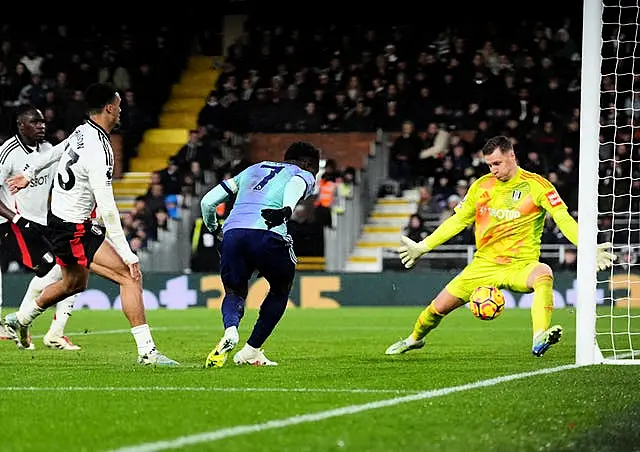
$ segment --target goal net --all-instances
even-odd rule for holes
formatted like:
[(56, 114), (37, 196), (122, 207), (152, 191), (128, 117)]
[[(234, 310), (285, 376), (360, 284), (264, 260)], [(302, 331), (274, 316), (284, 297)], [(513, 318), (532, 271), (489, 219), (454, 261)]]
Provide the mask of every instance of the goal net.
[[(608, 363), (617, 364), (640, 364), (640, 42), (640, 7), (637, 0), (584, 0), (582, 64), (579, 217), (577, 333), (576, 360), (578, 364)], [(605, 242), (613, 242), (613, 252), (619, 257), (611, 269), (598, 273), (596, 266), (596, 244)]]

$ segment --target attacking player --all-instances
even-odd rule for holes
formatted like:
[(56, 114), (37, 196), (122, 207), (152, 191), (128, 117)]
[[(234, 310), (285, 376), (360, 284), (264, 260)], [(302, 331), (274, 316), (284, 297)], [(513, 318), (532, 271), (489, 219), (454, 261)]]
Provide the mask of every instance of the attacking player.
[[(48, 307), (62, 299), (86, 289), (90, 270), (103, 277), (119, 284), (123, 311), (130, 323), (132, 333), (138, 349), (138, 363), (162, 366), (176, 366), (177, 362), (166, 357), (156, 349), (146, 318), (142, 296), (142, 277), (137, 256), (131, 251), (122, 228), (111, 185), (114, 159), (109, 137), (109, 133), (119, 122), (121, 99), (116, 89), (111, 84), (97, 83), (89, 86), (85, 93), (89, 119), (83, 124), (77, 127), (67, 139), (55, 147), (51, 159), (34, 159), (24, 173), (11, 179), (10, 184), (13, 190), (24, 188), (29, 181), (34, 181), (34, 173), (59, 158), (53, 187), (48, 226), (54, 253), (62, 266), (62, 280), (47, 286), (38, 297), (22, 304), (18, 312), (7, 316), (5, 320), (6, 328), (15, 330), (21, 342), (26, 342), (29, 325)], [(91, 213), (97, 206), (105, 227), (92, 223)], [(109, 239), (105, 241), (105, 229)]]
[[(549, 266), (539, 262), (541, 237), (546, 213), (550, 214), (561, 231), (570, 242), (577, 246), (578, 225), (568, 212), (567, 207), (551, 183), (543, 177), (522, 169), (518, 165), (511, 141), (507, 137), (498, 136), (488, 140), (482, 151), (491, 172), (473, 183), (464, 198), (455, 209), (455, 214), (442, 223), (429, 237), (418, 243), (406, 237), (401, 238), (403, 245), (398, 250), (401, 259), (406, 268), (411, 268), (421, 256), (447, 241), (475, 222), (476, 252), (473, 261), (441, 291), (428, 307), (419, 314), (411, 334), (405, 339), (392, 344), (386, 351), (389, 356), (424, 347), (424, 337), (439, 324), (444, 316), (467, 303), (473, 290), (480, 286), (492, 286), (525, 293), (534, 292), (531, 314), (533, 330), (532, 354), (539, 357), (562, 338), (562, 326), (551, 326), (553, 306), (553, 273)], [(597, 247), (597, 265), (600, 270), (610, 267), (617, 256), (608, 251), (612, 247), (612, 243), (602, 243)]]
[(224, 365), (228, 354), (239, 342), (238, 326), (243, 316), (250, 278), (256, 269), (268, 282), (270, 290), (261, 305), (258, 319), (246, 344), (233, 358), (236, 364), (266, 365), (273, 366), (278, 364), (266, 358), (261, 348), (284, 314), (295, 274), (296, 260), (286, 223), (290, 218), (297, 203), (314, 192), (316, 175), (319, 169), (319, 150), (307, 142), (295, 142), (289, 146), (284, 155), (284, 163), (265, 161), (251, 166), (233, 178), (223, 181), (204, 196), (201, 202), (203, 220), (210, 231), (215, 232), (218, 227), (215, 208), (230, 195), (236, 195), (234, 207), (223, 225), (220, 271), (225, 293), (221, 308), (225, 331), (222, 338), (206, 359), (205, 367), (220, 367)]
[[(0, 148), (0, 235), (0, 240), (5, 248), (12, 247), (25, 266), (33, 270), (37, 274), (30, 282), (23, 301), (37, 297), (46, 286), (62, 278), (61, 267), (56, 265), (50, 242), (47, 239), (47, 216), (49, 195), (55, 168), (50, 168), (40, 171), (33, 179), (27, 188), (12, 196), (6, 182), (9, 177), (21, 174), (32, 154), (44, 155), (52, 153), (52, 145), (45, 140), (45, 119), (38, 109), (30, 105), (21, 105), (16, 112), (18, 133), (6, 141)], [(43, 339), (45, 346), (56, 349), (71, 351), (81, 349), (64, 335), (64, 329), (73, 309), (75, 296), (71, 295), (57, 303), (53, 321)], [(17, 341), (18, 348), (34, 349), (33, 343), (23, 344)]]

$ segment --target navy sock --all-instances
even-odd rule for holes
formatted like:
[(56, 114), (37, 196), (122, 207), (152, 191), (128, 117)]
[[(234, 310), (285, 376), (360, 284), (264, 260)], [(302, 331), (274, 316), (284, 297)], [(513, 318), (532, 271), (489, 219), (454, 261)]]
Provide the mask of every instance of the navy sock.
[(251, 334), (247, 342), (251, 347), (260, 348), (271, 334), (275, 327), (282, 317), (286, 309), (288, 298), (288, 294), (284, 293), (275, 293), (270, 291), (267, 295), (260, 308), (259, 316)]
[(225, 329), (232, 326), (238, 327), (241, 320), (244, 314), (245, 304), (245, 300), (240, 296), (233, 294), (226, 294), (223, 299), (221, 308), (224, 327)]

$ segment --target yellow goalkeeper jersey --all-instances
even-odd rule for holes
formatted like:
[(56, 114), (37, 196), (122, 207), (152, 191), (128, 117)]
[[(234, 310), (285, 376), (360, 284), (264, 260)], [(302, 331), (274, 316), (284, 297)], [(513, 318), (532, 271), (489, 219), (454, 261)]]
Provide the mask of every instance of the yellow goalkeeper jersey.
[(557, 210), (568, 209), (552, 184), (542, 176), (519, 168), (515, 176), (507, 182), (500, 181), (490, 173), (481, 177), (470, 186), (466, 195), (454, 210), (467, 225), (475, 222), (476, 255), (499, 264), (507, 264), (515, 260), (537, 260), (540, 255), (540, 247), (546, 211), (553, 215)]

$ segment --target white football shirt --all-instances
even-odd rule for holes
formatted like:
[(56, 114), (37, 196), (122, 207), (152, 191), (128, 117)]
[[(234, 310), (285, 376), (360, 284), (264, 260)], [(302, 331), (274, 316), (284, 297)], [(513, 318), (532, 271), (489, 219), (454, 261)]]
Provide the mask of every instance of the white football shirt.
[[(15, 195), (11, 195), (5, 181), (9, 177), (21, 174), (34, 154), (48, 154), (52, 152), (52, 145), (45, 141), (33, 147), (27, 145), (16, 135), (7, 140), (0, 148), (0, 194), (0, 200), (11, 209), (19, 213), (25, 218), (43, 225), (47, 224), (48, 203), (52, 180), (55, 173), (55, 167), (49, 167), (37, 172), (31, 180), (28, 186), (21, 190)], [(0, 217), (0, 223), (5, 223), (6, 219)]]
[(109, 138), (105, 131), (93, 121), (89, 120), (77, 127), (71, 135), (58, 146), (64, 146), (54, 179), (51, 203), (51, 210), (54, 215), (63, 220), (74, 223), (83, 223), (91, 218), (91, 214), (96, 206), (94, 189), (111, 187), (114, 161), (113, 153)]

